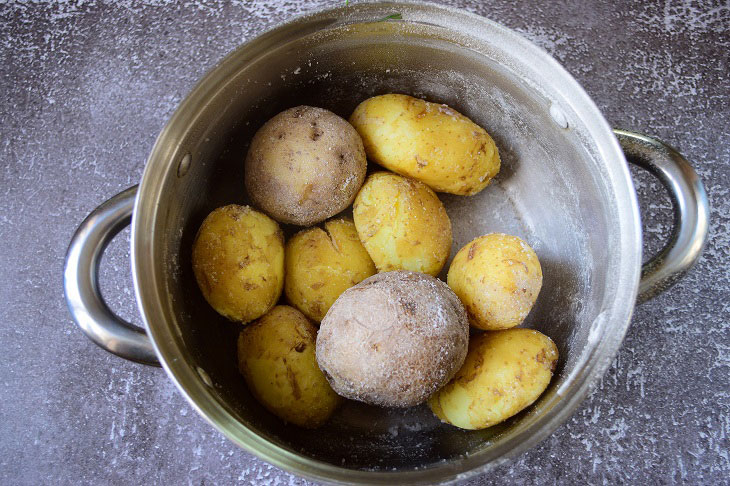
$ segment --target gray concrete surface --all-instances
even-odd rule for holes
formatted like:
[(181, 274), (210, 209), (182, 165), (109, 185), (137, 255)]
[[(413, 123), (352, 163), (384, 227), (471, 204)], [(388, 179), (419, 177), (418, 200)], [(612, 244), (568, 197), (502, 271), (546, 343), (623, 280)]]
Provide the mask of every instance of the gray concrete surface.
[[(238, 2), (153, 0), (28, 2), (0, 0), (0, 390), (0, 484), (306, 484), (240, 450), (204, 422), (180, 396), (163, 371), (126, 362), (97, 348), (74, 327), (64, 304), (61, 280), (64, 252), (75, 227), (98, 203), (139, 180), (146, 156), (166, 119), (199, 77), (226, 53), (272, 24), (313, 7), (342, 2)], [(665, 140), (689, 156), (706, 184), (712, 207), (711, 239), (701, 262), (681, 283), (657, 299), (638, 307), (621, 351), (605, 377), (572, 418), (538, 446), (471, 484), (727, 484), (730, 476), (730, 335), (729, 260), (730, 256), (730, 128), (730, 8), (726, 1), (576, 1), (550, 2), (457, 0), (450, 2), (514, 28), (553, 54), (583, 85), (613, 125), (647, 132)], [(129, 266), (129, 236), (127, 231), (112, 244), (102, 270), (103, 290), (113, 309), (137, 323)], [(649, 178), (638, 176), (648, 248), (656, 248), (671, 226), (669, 201)]]

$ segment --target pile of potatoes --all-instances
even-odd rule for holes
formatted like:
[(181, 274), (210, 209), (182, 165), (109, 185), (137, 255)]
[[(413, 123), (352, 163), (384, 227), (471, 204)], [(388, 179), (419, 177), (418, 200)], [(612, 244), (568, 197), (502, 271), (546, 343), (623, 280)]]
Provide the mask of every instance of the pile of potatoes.
[[(256, 132), (245, 159), (245, 186), (254, 207), (233, 204), (213, 210), (202, 223), (193, 245), (192, 266), (201, 292), (211, 307), (230, 320), (245, 325), (238, 338), (238, 367), (254, 397), (271, 412), (286, 422), (313, 429), (325, 423), (345, 398), (387, 407), (406, 407), (425, 402), (441, 420), (465, 429), (483, 429), (509, 418), (534, 402), (548, 386), (559, 356), (554, 342), (538, 331), (518, 328), (534, 305), (542, 284), (542, 272), (536, 253), (519, 237), (496, 233), (479, 236), (462, 248), (451, 262), (446, 283), (436, 278), (448, 260), (452, 239), (450, 218), (435, 191), (470, 196), (484, 189), (500, 169), (497, 146), (486, 131), (450, 107), (399, 94), (371, 97), (359, 104), (347, 121), (324, 109), (300, 105), (276, 115)], [(286, 240), (279, 222), (305, 227)], [(366, 173), (368, 160), (387, 170)], [(352, 218), (339, 215), (352, 205)]]

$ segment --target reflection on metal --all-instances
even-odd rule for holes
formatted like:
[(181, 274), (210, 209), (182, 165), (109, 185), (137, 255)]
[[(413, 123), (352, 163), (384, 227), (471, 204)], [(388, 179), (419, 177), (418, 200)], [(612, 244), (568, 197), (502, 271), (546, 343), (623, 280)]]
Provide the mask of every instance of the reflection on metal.
[[(75, 318), (98, 344), (108, 343), (107, 336), (125, 335), (106, 348), (139, 361), (154, 362), (155, 355), (184, 396), (201, 415), (235, 443), (277, 467), (320, 481), (353, 484), (429, 484), (462, 480), (491, 469), (548, 436), (567, 419), (610, 365), (628, 328), (639, 286), (641, 267), (641, 228), (636, 196), (620, 145), (603, 116), (578, 83), (549, 55), (509, 29), (473, 14), (445, 6), (410, 3), (362, 3), (301, 16), (250, 40), (219, 63), (182, 102), (156, 141), (142, 177), (132, 223), (132, 267), (137, 301), (151, 341), (115, 318), (98, 298), (94, 267), (106, 238), (128, 221), (134, 195), (126, 193), (123, 211), (113, 211), (104, 232), (92, 238), (84, 234), (97, 226), (98, 209), (73, 240), (65, 274), (69, 305)], [(537, 247), (544, 269), (544, 286), (528, 324), (546, 332), (557, 343), (562, 356), (550, 387), (528, 411), (483, 431), (463, 431), (439, 422), (424, 405), (403, 411), (370, 407), (349, 400), (328, 424), (314, 432), (283, 424), (256, 402), (236, 371), (235, 339), (241, 325), (226, 321), (207, 306), (196, 286), (189, 259), (193, 239), (205, 215), (217, 205), (247, 202), (243, 189), (243, 155), (254, 131), (278, 111), (301, 104), (315, 104), (347, 117), (363, 98), (387, 92), (403, 92), (450, 104), (483, 125), (493, 136), (502, 154), (503, 168), (492, 186), (473, 198), (440, 195), (452, 218), (455, 242), (489, 232), (513, 230)], [(666, 286), (666, 275), (675, 274), (700, 252), (701, 242), (666, 273), (659, 266), (644, 273), (643, 298)], [(184, 177), (178, 177), (179, 160), (189, 153), (196, 157)], [(689, 240), (678, 239), (674, 247), (681, 250), (685, 241), (705, 241), (700, 227)], [(404, 20), (375, 21), (398, 11)], [(699, 227), (695, 221), (685, 218), (686, 228)], [(648, 285), (657, 276), (664, 285)]]
[(709, 204), (703, 184), (687, 160), (673, 148), (656, 139), (634, 132), (616, 129), (614, 131), (628, 161), (646, 170), (659, 179), (669, 193), (674, 209), (674, 227), (671, 237), (663, 249), (643, 266), (637, 301), (641, 303), (650, 299), (674, 285), (698, 260), (707, 241), (709, 224)]
[(117, 317), (109, 308), (103, 300), (98, 286), (98, 274), (103, 252), (115, 235), (130, 223), (138, 186), (134, 186), (115, 196), (98, 207), (82, 222), (72, 239), (67, 252), (64, 271), (64, 288), (67, 304), (73, 318), (85, 334), (95, 343), (106, 350), (124, 358), (141, 363), (160, 366), (150, 340), (143, 331)]

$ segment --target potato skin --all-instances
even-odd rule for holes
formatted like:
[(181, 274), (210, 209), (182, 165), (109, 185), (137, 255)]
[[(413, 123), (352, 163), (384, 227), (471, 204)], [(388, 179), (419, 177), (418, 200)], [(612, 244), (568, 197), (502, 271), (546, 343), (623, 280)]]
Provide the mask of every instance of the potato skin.
[(379, 272), (384, 272), (403, 269), (436, 275), (440, 272), (449, 256), (452, 241), (451, 222), (443, 205), (434, 192), (426, 185), (417, 181), (391, 173), (382, 171), (370, 175), (357, 196), (353, 208), (354, 221), (359, 237), (375, 264)]
[(320, 222), (346, 209), (352, 202), (365, 177), (367, 162), (360, 136), (348, 122), (328, 110), (307, 106), (299, 106), (280, 113), (269, 120), (259, 129), (253, 138), (245, 160), (245, 183), (246, 189), (254, 204), (276, 220), (285, 223), (307, 226)]
[(317, 339), (317, 362), (335, 391), (345, 397), (375, 405), (391, 407), (409, 407), (421, 403), (451, 379), (463, 363), (467, 350), (469, 329), (466, 314), (461, 303), (444, 282), (419, 272), (396, 271), (377, 274), (346, 290), (334, 303), (322, 321)]
[(248, 326), (240, 333), (238, 341), (238, 353), (239, 369), (252, 393), (258, 401), (274, 414), (286, 422), (307, 428), (316, 428), (325, 423), (343, 400), (331, 388), (316, 363), (315, 352), (316, 327), (302, 314), (290, 306), (276, 306), (259, 319)]
[(312, 320), (320, 322), (333, 303), (342, 292), (377, 272), (375, 266), (359, 239), (354, 223), (348, 219), (336, 219), (325, 222), (324, 229), (317, 227), (302, 230), (291, 238), (286, 244), (285, 259), (285, 293), (289, 302)]
[(495, 143), (486, 131), (466, 117), (446, 105), (433, 103), (401, 94), (388, 94), (369, 98), (356, 107), (349, 120), (361, 136), (369, 159), (394, 172), (422, 181), (436, 191), (462, 195), (473, 195), (485, 188), (500, 169), (500, 157)]
[(192, 265), (197, 282), (205, 299), (217, 312), (231, 320), (246, 323), (261, 316), (274, 306), (281, 295), (284, 279), (284, 236), (277, 223), (267, 216), (247, 206), (229, 205), (214, 210), (204, 220), (196, 236), (192, 250)]
[(496, 330), (514, 327), (523, 322), (537, 299), (542, 283), (542, 272), (539, 260), (533, 249), (519, 237), (497, 233), (477, 237), (462, 248), (453, 259), (447, 277), (448, 284), (459, 297), (465, 306), (472, 326), (483, 330)]
[(536, 330), (517, 328), (499, 331), (490, 331), (471, 338), (468, 353), (464, 364), (452, 381), (429, 398), (428, 405), (441, 420), (461, 428), (473, 430), (486, 428), (503, 421), (529, 406), (542, 394), (549, 384), (558, 359), (558, 351), (552, 340)]

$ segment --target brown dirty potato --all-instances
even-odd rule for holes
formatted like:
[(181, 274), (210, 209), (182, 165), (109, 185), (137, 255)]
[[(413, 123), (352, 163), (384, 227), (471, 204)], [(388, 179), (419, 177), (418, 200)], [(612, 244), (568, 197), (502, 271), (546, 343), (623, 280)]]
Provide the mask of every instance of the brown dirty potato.
[(540, 263), (534, 250), (525, 242), (518, 237), (499, 233), (493, 233), (476, 238), (462, 248), (454, 258), (449, 269), (447, 279), (448, 284), (465, 305), (471, 326), (486, 330), (496, 330), (514, 327), (522, 323), (535, 303), (541, 288), (543, 276)]
[(239, 369), (254, 397), (271, 412), (286, 422), (309, 428), (319, 427), (328, 420), (342, 400), (331, 388), (316, 363), (315, 352), (316, 327), (297, 310), (288, 306), (276, 306), (265, 315), (249, 325), (240, 333), (238, 341), (238, 355)]
[(359, 239), (354, 223), (348, 219), (335, 219), (324, 222), (324, 229), (317, 227), (305, 229), (293, 236), (286, 244), (285, 259), (285, 293), (289, 302), (314, 321), (320, 322), (332, 304), (342, 292), (377, 272), (375, 266)]
[(473, 195), (485, 188), (500, 169), (500, 159), (497, 147), (489, 134), (481, 127), (465, 116), (446, 105), (429, 102), (403, 94), (386, 94), (367, 99), (356, 107), (349, 120), (361, 136), (369, 159), (392, 171), (421, 181), (436, 191), (462, 195)]
[(428, 405), (441, 420), (464, 429), (483, 429), (499, 423), (516, 414), (534, 402), (542, 394), (549, 384), (558, 360), (558, 349), (550, 338), (536, 330), (519, 328), (499, 331), (489, 331), (471, 338), (469, 349), (465, 362), (452, 381), (429, 398)]
[(300, 106), (283, 111), (270, 119), (259, 129), (253, 138), (245, 160), (245, 187), (254, 204), (279, 222), (308, 226), (322, 221), (342, 211), (351, 204), (364, 180), (366, 169), (366, 158), (361, 138), (352, 126), (344, 119), (325, 109), (307, 106)]
[(345, 291), (334, 303), (322, 321), (317, 339), (317, 362), (335, 391), (345, 397), (375, 405), (393, 407), (408, 407), (421, 403), (451, 379), (465, 359), (468, 342), (468, 323), (462, 304), (445, 283), (428, 275), (407, 271), (395, 271), (374, 275)]
[(211, 212), (204, 220), (196, 236), (192, 250), (192, 264), (195, 277), (201, 291), (208, 303), (220, 314), (231, 320), (246, 323), (261, 316), (274, 306), (281, 294), (284, 281), (284, 236), (277, 223), (267, 216), (247, 206), (227, 205)]

